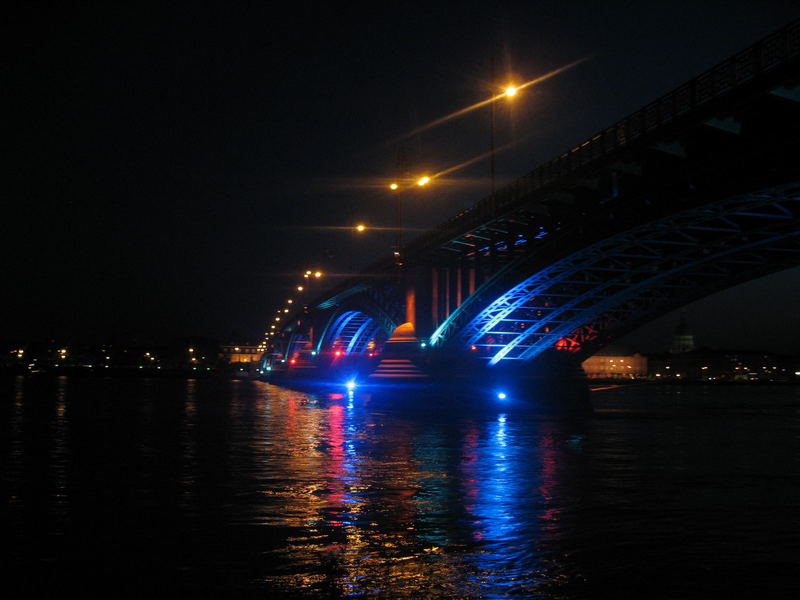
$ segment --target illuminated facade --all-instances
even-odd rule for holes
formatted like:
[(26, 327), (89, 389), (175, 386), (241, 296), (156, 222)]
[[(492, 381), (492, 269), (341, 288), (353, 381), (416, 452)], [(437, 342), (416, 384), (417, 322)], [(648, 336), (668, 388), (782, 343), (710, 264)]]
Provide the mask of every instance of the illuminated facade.
[(228, 363), (257, 363), (259, 360), (263, 351), (259, 346), (253, 345), (224, 345), (219, 358)]
[(588, 379), (635, 379), (648, 377), (648, 363), (647, 358), (638, 353), (631, 354), (621, 351), (617, 348), (610, 347), (582, 362), (582, 367)]

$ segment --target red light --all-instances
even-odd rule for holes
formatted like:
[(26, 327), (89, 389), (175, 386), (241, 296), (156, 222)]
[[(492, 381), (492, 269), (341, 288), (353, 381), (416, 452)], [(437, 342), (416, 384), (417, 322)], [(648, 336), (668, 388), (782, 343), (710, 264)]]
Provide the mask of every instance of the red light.
[(477, 350), (477, 347), (474, 345), (472, 345), (470, 349), (473, 351)]
[(294, 359), (290, 359), (290, 363), (293, 364), (297, 363), (296, 362), (296, 359), (292, 358)]
[(337, 357), (341, 355), (341, 351), (337, 350), (336, 352), (335, 350), (335, 356), (337, 356)]

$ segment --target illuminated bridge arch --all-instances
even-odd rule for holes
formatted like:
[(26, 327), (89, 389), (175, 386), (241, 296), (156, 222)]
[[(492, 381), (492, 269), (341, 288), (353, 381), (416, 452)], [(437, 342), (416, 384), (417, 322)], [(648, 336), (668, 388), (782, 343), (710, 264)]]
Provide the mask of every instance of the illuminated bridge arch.
[(380, 345), (390, 336), (394, 323), (387, 323), (386, 320), (355, 309), (346, 309), (336, 312), (328, 322), (316, 346), (316, 352), (337, 350), (347, 354), (359, 354), (368, 352), (371, 341), (375, 345)]
[(792, 184), (721, 200), (635, 227), (588, 246), (542, 268), (541, 257), (528, 253), (511, 262), (486, 282), (439, 327), (430, 340), (432, 345), (466, 348), (492, 365), (505, 360), (531, 360), (549, 348), (567, 350), (585, 357), (611, 341), (662, 314), (714, 292), (800, 263), (800, 185)]

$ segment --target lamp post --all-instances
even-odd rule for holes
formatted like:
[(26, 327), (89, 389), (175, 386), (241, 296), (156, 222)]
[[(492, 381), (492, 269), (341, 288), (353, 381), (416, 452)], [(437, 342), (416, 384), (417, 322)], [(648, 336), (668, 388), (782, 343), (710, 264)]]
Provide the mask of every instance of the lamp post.
[(403, 177), (404, 184), (392, 182), (389, 187), (391, 191), (395, 194), (395, 241), (393, 254), (395, 258), (395, 264), (398, 268), (402, 266), (403, 228), (403, 191), (414, 186), (422, 187), (426, 185), (431, 181), (430, 177), (424, 175), (413, 181), (410, 177)]
[[(349, 267), (351, 276), (354, 276), (355, 272), (355, 268), (354, 251), (356, 245), (356, 241), (357, 240), (353, 239), (349, 245), (350, 246), (349, 257)], [(355, 233), (354, 238), (361, 235), (367, 231), (367, 226), (362, 223), (358, 223), (353, 229)]]
[(509, 85), (504, 89), (502, 94), (493, 99), (491, 103), (490, 145), (490, 174), (491, 188), (490, 186), (491, 197), (494, 198), (495, 190), (495, 140), (496, 118), (496, 100), (502, 97), (510, 98), (516, 95), (518, 91), (516, 87)]

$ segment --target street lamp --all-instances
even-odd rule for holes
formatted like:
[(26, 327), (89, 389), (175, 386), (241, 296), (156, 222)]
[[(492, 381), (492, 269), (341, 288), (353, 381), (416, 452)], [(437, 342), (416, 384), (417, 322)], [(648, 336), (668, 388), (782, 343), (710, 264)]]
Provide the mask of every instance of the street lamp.
[(392, 182), (389, 187), (396, 195), (395, 241), (393, 254), (395, 258), (395, 263), (398, 267), (402, 266), (401, 254), (403, 242), (403, 191), (411, 187), (415, 184), (420, 187), (427, 185), (432, 180), (428, 175), (422, 176), (415, 180), (404, 174), (404, 184), (402, 189), (400, 183), (396, 182)]
[(495, 98), (491, 103), (491, 115), (490, 138), (490, 165), (491, 195), (493, 199), (495, 192), (495, 141), (496, 113), (495, 100), (504, 96), (509, 99), (513, 97), (517, 94), (518, 90), (515, 86), (509, 85), (504, 90), (502, 95)]

